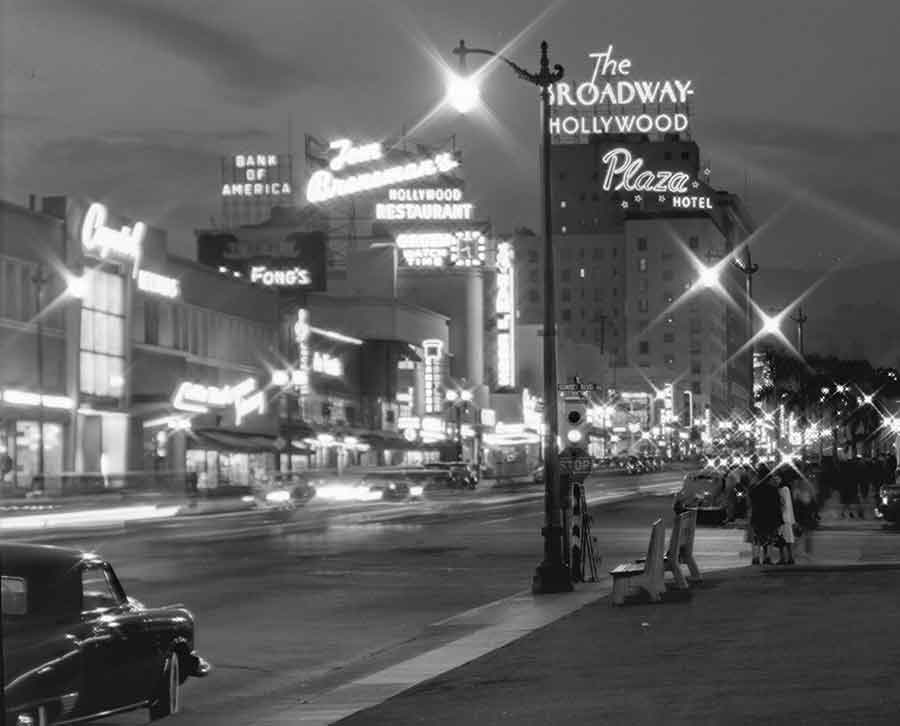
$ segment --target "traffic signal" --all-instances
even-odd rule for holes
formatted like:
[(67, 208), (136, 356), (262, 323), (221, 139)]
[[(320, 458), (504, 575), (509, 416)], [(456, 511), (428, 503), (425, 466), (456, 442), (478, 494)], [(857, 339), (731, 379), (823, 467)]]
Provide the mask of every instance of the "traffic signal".
[(587, 441), (588, 428), (587, 403), (581, 398), (568, 397), (564, 399), (563, 412), (561, 419), (561, 435), (563, 442), (563, 446), (581, 446), (586, 445)]

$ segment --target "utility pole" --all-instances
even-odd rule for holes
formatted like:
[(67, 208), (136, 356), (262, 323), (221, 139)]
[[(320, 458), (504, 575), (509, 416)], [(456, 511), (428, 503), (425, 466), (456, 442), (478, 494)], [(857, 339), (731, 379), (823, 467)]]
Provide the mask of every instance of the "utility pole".
[(789, 318), (797, 324), (797, 332), (798, 350), (802, 358), (805, 354), (804, 347), (804, 343), (803, 328), (808, 319), (808, 318), (803, 312), (802, 306), (797, 309), (797, 313)]
[(42, 309), (43, 288), (47, 281), (44, 264), (40, 263), (32, 278), (34, 285), (35, 301), (37, 378), (39, 402), (38, 409), (38, 440), (37, 477), (43, 480), (45, 465), (44, 455), (45, 451), (44, 432), (44, 413), (43, 342)]

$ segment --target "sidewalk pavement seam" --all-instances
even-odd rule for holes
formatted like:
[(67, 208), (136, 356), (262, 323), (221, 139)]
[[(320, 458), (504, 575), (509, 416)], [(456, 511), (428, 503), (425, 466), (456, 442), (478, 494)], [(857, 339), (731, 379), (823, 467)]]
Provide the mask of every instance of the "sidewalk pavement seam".
[(609, 595), (612, 586), (608, 578), (603, 578), (599, 583), (583, 583), (575, 592), (558, 595), (532, 595), (526, 591), (472, 609), (433, 624), (431, 627), (454, 627), (468, 620), (480, 620), (493, 623), (449, 643), (367, 676), (352, 681), (302, 703), (287, 707), (257, 723), (261, 726), (286, 726), (290, 724), (304, 724), (308, 726), (325, 726), (359, 711), (370, 708), (412, 687), (486, 655), (575, 612)]

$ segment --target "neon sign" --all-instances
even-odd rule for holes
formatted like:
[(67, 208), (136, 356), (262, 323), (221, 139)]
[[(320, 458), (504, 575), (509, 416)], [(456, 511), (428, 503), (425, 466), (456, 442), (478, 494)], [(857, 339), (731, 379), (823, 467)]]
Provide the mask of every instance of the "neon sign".
[[(249, 154), (232, 156), (232, 163), (235, 176), (241, 178), (230, 183), (223, 183), (221, 194), (226, 197), (231, 196), (288, 196), (292, 194), (291, 184), (287, 180), (282, 178), (281, 164), (278, 156), (270, 154)], [(287, 177), (291, 173), (288, 168)]]
[(509, 242), (499, 242), (497, 249), (497, 291), (495, 303), (495, 313), (497, 317), (497, 385), (501, 387), (511, 387), (515, 385), (514, 290), (513, 248)]
[(431, 339), (423, 341), (424, 355), (424, 400), (426, 413), (437, 413), (441, 411), (442, 406), (441, 387), (442, 383), (441, 368), (443, 343), (439, 340)]
[(384, 156), (380, 142), (354, 147), (350, 141), (344, 139), (330, 143), (330, 148), (338, 150), (338, 154), (329, 162), (329, 169), (320, 169), (312, 174), (306, 187), (306, 198), (311, 203), (322, 203), (333, 199), (387, 186), (391, 186), (448, 172), (458, 167), (459, 163), (451, 152), (442, 152), (423, 160), (344, 177), (336, 177), (333, 172), (342, 170), (348, 166), (353, 166), (379, 160)]
[(169, 298), (174, 298), (180, 296), (180, 283), (178, 279), (162, 275), (145, 270), (139, 270), (137, 278), (137, 286), (142, 291), (158, 295)]
[(474, 204), (462, 202), (462, 189), (452, 187), (450, 188), (393, 188), (388, 191), (388, 203), (379, 203), (375, 205), (375, 215), (377, 219), (391, 221), (418, 220), (472, 220)]
[(250, 282), (259, 282), (267, 286), (292, 287), (300, 287), (310, 285), (312, 281), (311, 276), (308, 270), (299, 267), (295, 267), (288, 269), (281, 269), (273, 270), (265, 266), (252, 266), (250, 272)]
[(312, 365), (313, 371), (334, 377), (341, 377), (343, 374), (343, 367), (341, 359), (323, 352), (316, 352), (313, 354)]
[(397, 236), (395, 241), (401, 252), (402, 261), (407, 267), (442, 267), (446, 266), (463, 267), (475, 267), (482, 266), (486, 257), (486, 239), (479, 230), (462, 230), (454, 233), (446, 232), (428, 232), (402, 233)]
[(265, 413), (265, 396), (263, 390), (258, 390), (256, 379), (248, 378), (235, 386), (217, 387), (188, 382), (183, 382), (179, 385), (173, 398), (173, 407), (182, 411), (202, 414), (208, 412), (210, 408), (221, 408), (233, 406), (235, 414), (235, 425), (240, 426), (246, 416), (255, 411), (260, 414)]
[(134, 223), (133, 227), (123, 226), (118, 230), (106, 226), (108, 211), (105, 205), (95, 202), (90, 205), (83, 221), (81, 231), (81, 239), (83, 248), (90, 253), (97, 254), (102, 260), (111, 254), (132, 260), (134, 264), (133, 276), (137, 277), (139, 264), (141, 259), (143, 241), (146, 234), (146, 225), (141, 222)]
[[(567, 82), (560, 82), (551, 87), (551, 106), (558, 108), (575, 108), (588, 109), (591, 115), (583, 116), (572, 114), (550, 118), (551, 133), (574, 135), (580, 134), (639, 133), (665, 133), (685, 131), (688, 127), (688, 104), (694, 93), (693, 82), (689, 80), (644, 81), (630, 79), (631, 60), (626, 58), (617, 59), (613, 57), (613, 46), (609, 45), (605, 51), (590, 53), (589, 57), (595, 60), (591, 81), (574, 85)], [(605, 107), (607, 114), (598, 113)]]
[(297, 319), (294, 326), (295, 339), (298, 346), (298, 361), (299, 371), (301, 375), (301, 384), (299, 387), (300, 394), (309, 394), (310, 349), (309, 351), (309, 338), (311, 331), (308, 319), (308, 312), (304, 309), (298, 309), (297, 314)]
[[(712, 199), (706, 196), (689, 195), (690, 191), (699, 187), (699, 182), (691, 180), (687, 172), (660, 170), (654, 171), (642, 169), (645, 161), (641, 158), (634, 158), (630, 150), (621, 147), (608, 150), (601, 159), (606, 168), (602, 188), (606, 191), (623, 191), (639, 193), (656, 193), (660, 202), (669, 201), (673, 208), (693, 208), (712, 209)], [(627, 206), (627, 202), (623, 202), (623, 207)]]

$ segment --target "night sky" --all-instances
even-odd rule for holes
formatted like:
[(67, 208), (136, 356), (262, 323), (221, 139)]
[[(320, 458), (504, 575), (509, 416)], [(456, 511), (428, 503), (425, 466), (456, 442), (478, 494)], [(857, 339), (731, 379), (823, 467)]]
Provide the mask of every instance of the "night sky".
[[(617, 55), (631, 57), (635, 77), (694, 79), (694, 135), (711, 167), (713, 185), (742, 193), (763, 230), (753, 242), (759, 264), (820, 270), (900, 257), (900, 185), (900, 83), (898, 79), (900, 3), (875, 0), (853, 3), (830, 0), (678, 1), (571, 0), (550, 6), (534, 0), (414, 0), (256, 0), (247, 3), (204, 0), (3, 0), (0, 27), (3, 175), (1, 197), (24, 204), (28, 194), (74, 193), (105, 200), (113, 209), (168, 229), (173, 251), (193, 256), (193, 230), (220, 216), (219, 156), (239, 152), (286, 153), (292, 127), (293, 151), (301, 154), (304, 131), (322, 138), (381, 139), (419, 122), (441, 100), (444, 83), (440, 59), (452, 66), (451, 50), (462, 37), (471, 45), (501, 50), (535, 71), (540, 40), (549, 41), (552, 61), (565, 65), (569, 79), (586, 80), (592, 68), (587, 54), (613, 44)], [(417, 128), (417, 139), (436, 143), (456, 133), (471, 195), (480, 216), (492, 219), (500, 233), (538, 224), (538, 110), (536, 90), (499, 66), (482, 89), (493, 113), (461, 117), (445, 107)]]

